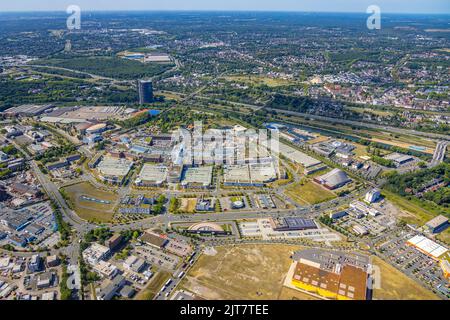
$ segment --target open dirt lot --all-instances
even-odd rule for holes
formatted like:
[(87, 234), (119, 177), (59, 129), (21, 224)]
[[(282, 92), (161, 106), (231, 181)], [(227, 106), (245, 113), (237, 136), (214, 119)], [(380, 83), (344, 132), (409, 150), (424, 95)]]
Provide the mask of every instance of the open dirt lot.
[(180, 199), (180, 204), (179, 211), (182, 212), (190, 213), (194, 213), (195, 211), (197, 200), (196, 198), (184, 198)]
[[(215, 248), (217, 252), (214, 256), (202, 255), (181, 284), (182, 287), (206, 299), (266, 299), (275, 300), (279, 299), (283, 288), (283, 282), (292, 261), (290, 257), (292, 252), (302, 248), (298, 246), (286, 245), (242, 245)], [(289, 299), (288, 294), (284, 292), (282, 297)]]

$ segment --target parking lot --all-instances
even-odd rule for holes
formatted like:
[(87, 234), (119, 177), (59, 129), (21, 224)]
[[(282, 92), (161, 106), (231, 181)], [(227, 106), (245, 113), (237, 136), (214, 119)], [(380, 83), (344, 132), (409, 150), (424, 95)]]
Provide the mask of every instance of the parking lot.
[(442, 271), (436, 260), (421, 252), (405, 243), (416, 234), (413, 232), (402, 232), (400, 235), (395, 237), (384, 243), (380, 246), (380, 250), (387, 259), (398, 268), (408, 275), (415, 278), (420, 281), (435, 289), (448, 290), (447, 286), (448, 282), (443, 275)]
[(144, 245), (136, 247), (136, 253), (147, 261), (154, 266), (172, 272), (175, 270), (180, 261), (180, 259), (174, 255), (165, 253), (157, 249), (147, 245)]

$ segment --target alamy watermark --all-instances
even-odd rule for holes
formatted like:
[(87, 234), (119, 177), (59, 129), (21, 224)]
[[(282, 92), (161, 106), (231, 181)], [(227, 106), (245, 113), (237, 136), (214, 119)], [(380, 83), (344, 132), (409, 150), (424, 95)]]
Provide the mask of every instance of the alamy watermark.
[(372, 5), (367, 8), (366, 13), (368, 14), (372, 14), (368, 17), (367, 22), (367, 28), (370, 30), (380, 30), (381, 28), (381, 10), (379, 6), (375, 5)]
[(172, 163), (180, 165), (184, 164), (189, 165), (215, 164), (218, 165), (250, 164), (267, 163), (272, 162), (278, 167), (279, 149), (279, 136), (278, 131), (274, 130), (261, 129), (257, 130), (236, 126), (238, 127), (223, 130), (219, 129), (211, 129), (205, 130), (202, 121), (195, 121), (192, 130), (180, 128), (172, 133), (172, 139), (176, 144), (172, 152)]
[(77, 5), (71, 5), (66, 9), (66, 13), (70, 15), (67, 19), (66, 23), (68, 30), (80, 30), (81, 28), (81, 8)]

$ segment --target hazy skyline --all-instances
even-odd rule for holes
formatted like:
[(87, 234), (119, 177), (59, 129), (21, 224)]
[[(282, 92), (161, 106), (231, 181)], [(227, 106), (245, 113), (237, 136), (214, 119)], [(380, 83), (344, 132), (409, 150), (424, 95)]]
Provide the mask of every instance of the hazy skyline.
[(430, 1), (416, 0), (279, 0), (275, 1), (271, 0), (229, 0), (225, 1), (193, 0), (188, 1), (184, 0), (131, 0), (123, 1), (101, 0), (22, 0), (13, 2), (0, 1), (0, 11), (64, 11), (70, 5), (76, 5), (80, 6), (82, 10), (237, 10), (250, 11), (254, 10), (261, 11), (302, 11), (325, 12), (359, 12), (364, 13), (369, 5), (379, 5), (383, 13), (450, 13), (450, 0), (434, 0)]

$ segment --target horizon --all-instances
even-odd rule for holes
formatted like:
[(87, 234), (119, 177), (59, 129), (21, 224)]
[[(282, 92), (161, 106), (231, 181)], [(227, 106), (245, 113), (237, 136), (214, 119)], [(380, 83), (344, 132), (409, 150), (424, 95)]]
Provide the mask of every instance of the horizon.
[(0, 13), (7, 12), (64, 12), (69, 5), (78, 5), (83, 11), (92, 12), (113, 12), (120, 11), (124, 12), (145, 11), (153, 12), (194, 11), (217, 12), (286, 12), (325, 13), (366, 13), (367, 6), (378, 5), (384, 13), (393, 14), (450, 14), (450, 3), (446, 0), (435, 0), (426, 4), (421, 0), (377, 0), (374, 4), (374, 0), (304, 0), (300, 1), (290, 0), (279, 0), (275, 3), (270, 0), (234, 0), (209, 2), (205, 0), (193, 0), (188, 3), (182, 0), (168, 0), (163, 2), (140, 0), (128, 0), (126, 4), (117, 1), (95, 0), (74, 0), (22, 0), (14, 3), (0, 3)]
[[(88, 9), (81, 12), (98, 13), (104, 13), (127, 12), (134, 13), (143, 12), (156, 13), (160, 12), (169, 13), (193, 12), (208, 13), (219, 13), (223, 12), (234, 13), (294, 13), (317, 14), (354, 14), (367, 15), (367, 12), (355, 11), (312, 11), (290, 10), (268, 10), (260, 9), (262, 10), (254, 9), (243, 10), (229, 9), (159, 9), (155, 10), (147, 9), (111, 9), (107, 10), (101, 9)], [(10, 10), (0, 11), (0, 14), (23, 13), (54, 13), (67, 14), (65, 10), (42, 10), (36, 9), (34, 10)], [(387, 12), (387, 11), (382, 14), (393, 15), (450, 15), (450, 12), (445, 12), (441, 13), (435, 12), (430, 13), (428, 12)]]

